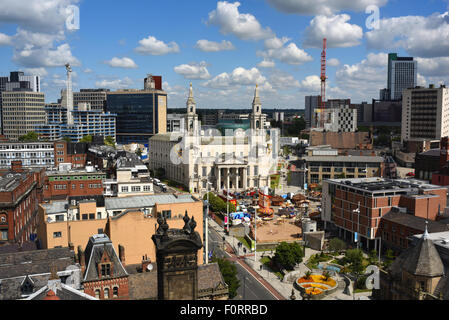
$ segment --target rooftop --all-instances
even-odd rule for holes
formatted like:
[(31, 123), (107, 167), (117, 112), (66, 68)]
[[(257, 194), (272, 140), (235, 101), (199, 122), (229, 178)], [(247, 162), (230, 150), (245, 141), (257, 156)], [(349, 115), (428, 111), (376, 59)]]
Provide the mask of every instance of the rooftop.
[(319, 155), (321, 156), (306, 156), (302, 157), (307, 161), (328, 161), (349, 162), (363, 162), (376, 163), (380, 163), (384, 161), (384, 157), (374, 156), (370, 156), (350, 155), (346, 156), (342, 155), (336, 156), (335, 155), (325, 156)]
[(18, 187), (22, 182), (26, 180), (28, 176), (28, 172), (19, 173), (10, 171), (6, 171), (8, 172), (0, 172), (0, 192), (8, 192), (12, 191)]
[[(429, 184), (425, 182), (419, 180), (411, 179), (395, 179), (373, 178), (356, 178), (352, 179), (330, 179), (326, 180), (337, 184), (361, 191), (376, 192), (376, 191), (385, 192), (405, 191), (411, 195), (413, 194), (418, 195), (420, 190), (426, 190), (426, 191), (443, 189), (447, 187), (445, 187)], [(422, 195), (421, 196), (427, 197), (430, 195)]]
[[(420, 217), (414, 216), (410, 214), (399, 212), (390, 211), (390, 212), (386, 214), (381, 218), (385, 220), (396, 223), (424, 232), (426, 225), (426, 219)], [(447, 225), (443, 223), (435, 221), (428, 221), (428, 231), (432, 233), (433, 232), (442, 232), (449, 231), (449, 229)]]
[(175, 194), (162, 194), (160, 195), (151, 195), (139, 196), (120, 198), (105, 198), (105, 205), (107, 210), (124, 209), (139, 208), (152, 207), (156, 204), (187, 203), (191, 203), (199, 201), (189, 194), (173, 195)]

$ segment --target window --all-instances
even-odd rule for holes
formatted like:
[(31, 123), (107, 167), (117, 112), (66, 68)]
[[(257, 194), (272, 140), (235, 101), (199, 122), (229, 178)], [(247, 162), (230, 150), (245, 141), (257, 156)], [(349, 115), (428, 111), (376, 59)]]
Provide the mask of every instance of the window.
[(82, 216), (82, 220), (88, 220), (88, 214), (83, 214)]
[(56, 222), (60, 222), (64, 221), (64, 215), (56, 215), (55, 219), (56, 217)]
[(95, 213), (90, 213), (89, 216), (89, 220), (94, 220), (95, 218)]
[(97, 219), (101, 219), (101, 212), (97, 212)]
[(145, 191), (151, 191), (151, 186), (144, 186), (143, 189)]
[(128, 186), (122, 186), (121, 188), (121, 192), (128, 192)]
[(140, 192), (141, 191), (141, 187), (139, 186), (132, 186), (131, 188), (132, 192)]
[(167, 211), (162, 211), (162, 216), (168, 219), (172, 218), (171, 217), (171, 210), (165, 210)]
[(80, 184), (80, 189), (84, 189), (84, 184)]
[(109, 288), (105, 288), (104, 291), (104, 299), (109, 299)]
[(206, 176), (207, 174), (207, 167), (202, 167), (202, 176)]
[(0, 240), (8, 240), (8, 231), (7, 229), (4, 229), (0, 230)]
[(53, 232), (53, 237), (56, 238), (61, 238), (62, 236), (62, 232)]
[(5, 223), (6, 221), (6, 217), (2, 216), (0, 219), (1, 224), (2, 223)]
[(95, 291), (95, 297), (98, 299), (100, 299), (100, 291), (101, 290), (97, 289)]
[(113, 287), (113, 297), (116, 298), (118, 297), (118, 287)]
[(108, 263), (104, 263), (106, 264), (101, 264), (101, 275), (104, 276), (110, 276), (111, 274), (111, 267), (110, 269), (111, 265)]
[(103, 228), (99, 228), (98, 230), (98, 234), (103, 234), (104, 232)]

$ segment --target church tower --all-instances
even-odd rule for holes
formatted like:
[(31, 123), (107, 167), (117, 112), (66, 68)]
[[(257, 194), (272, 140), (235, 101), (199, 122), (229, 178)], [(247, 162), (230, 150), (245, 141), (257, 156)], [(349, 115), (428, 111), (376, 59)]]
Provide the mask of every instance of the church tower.
[(193, 92), (192, 83), (190, 83), (189, 96), (186, 103), (187, 108), (187, 112), (185, 120), (185, 128), (186, 132), (191, 133), (189, 134), (198, 133), (198, 116), (196, 113), (196, 103), (193, 96)]
[(264, 117), (262, 113), (262, 108), (259, 93), (258, 85), (256, 85), (253, 102), (252, 103), (251, 125), (251, 129), (256, 130), (263, 129), (264, 125)]

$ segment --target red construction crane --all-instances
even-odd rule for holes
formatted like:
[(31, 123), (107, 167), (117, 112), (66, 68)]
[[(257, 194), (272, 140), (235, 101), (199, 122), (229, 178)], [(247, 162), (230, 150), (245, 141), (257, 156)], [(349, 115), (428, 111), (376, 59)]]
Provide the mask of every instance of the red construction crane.
[(327, 40), (325, 37), (323, 40), (323, 49), (321, 57), (321, 78), (320, 76), (321, 82), (321, 92), (320, 113), (320, 127), (324, 129), (324, 123), (325, 121), (324, 116), (325, 106), (326, 96), (325, 98), (326, 92), (326, 78), (327, 80), (326, 73), (326, 56)]

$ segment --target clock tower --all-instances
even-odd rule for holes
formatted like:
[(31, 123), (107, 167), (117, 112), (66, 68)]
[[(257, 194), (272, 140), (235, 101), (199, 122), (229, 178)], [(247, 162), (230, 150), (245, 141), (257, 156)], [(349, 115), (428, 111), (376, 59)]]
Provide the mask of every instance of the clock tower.
[(199, 130), (198, 125), (198, 116), (196, 113), (196, 104), (195, 100), (193, 96), (193, 92), (192, 83), (190, 83), (189, 96), (186, 103), (187, 111), (187, 113), (185, 119), (185, 131), (189, 133), (190, 135), (199, 133), (198, 130)]
[(159, 225), (157, 230), (152, 239), (156, 247), (156, 255), (158, 286), (158, 300), (198, 300), (198, 252), (202, 247), (202, 241), (199, 233), (195, 231), (196, 223), (193, 217), (189, 218), (187, 210), (183, 219), (185, 224), (183, 229), (169, 229), (166, 218), (159, 213), (157, 220)]
[(265, 121), (264, 117), (262, 113), (262, 108), (259, 93), (258, 85), (256, 85), (253, 102), (252, 103), (252, 113), (250, 119), (251, 117), (251, 129), (254, 130), (259, 130), (264, 128), (264, 121)]

